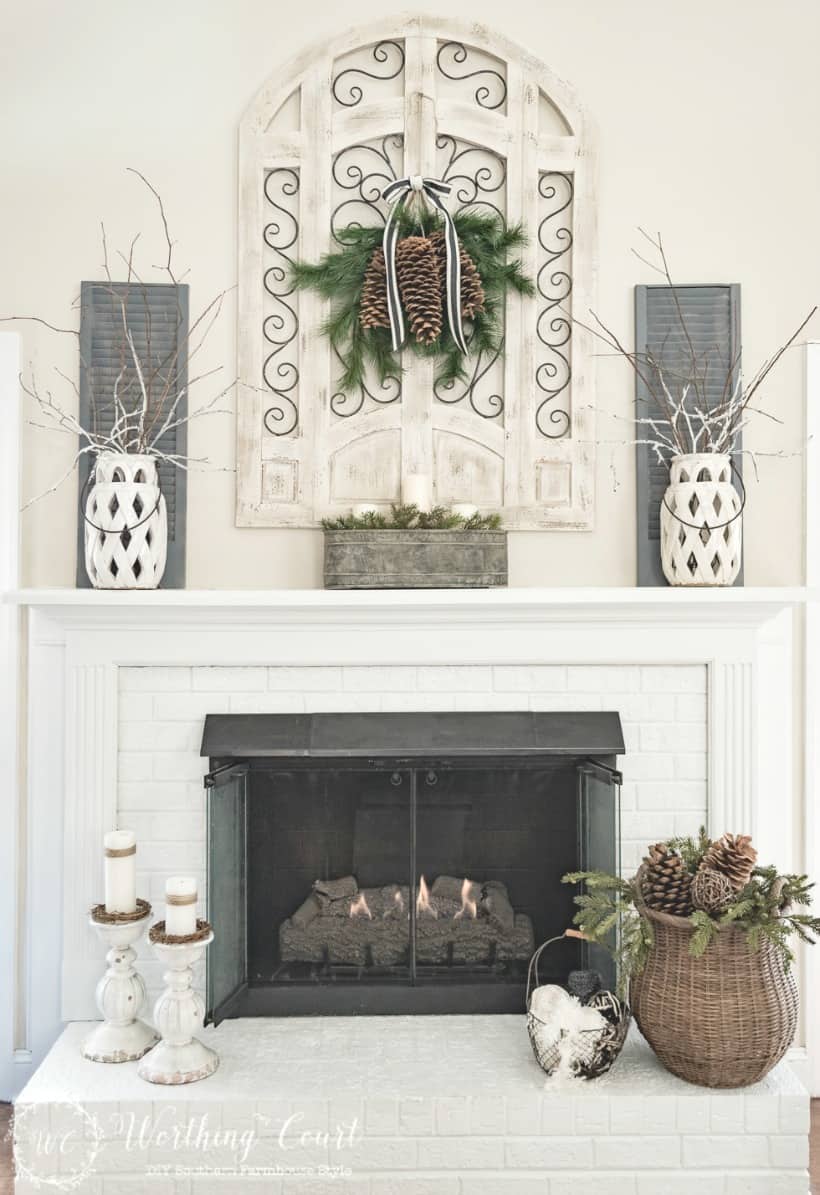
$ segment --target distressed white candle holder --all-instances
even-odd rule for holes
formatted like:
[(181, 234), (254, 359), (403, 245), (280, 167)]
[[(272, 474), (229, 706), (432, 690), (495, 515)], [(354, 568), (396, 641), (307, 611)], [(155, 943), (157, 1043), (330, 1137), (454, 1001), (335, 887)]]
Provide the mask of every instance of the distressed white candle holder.
[(158, 1034), (138, 1016), (146, 997), (144, 981), (133, 965), (136, 955), (133, 945), (144, 933), (151, 915), (151, 905), (140, 899), (136, 916), (111, 917), (104, 912), (103, 906), (96, 906), (91, 912), (90, 923), (108, 948), (106, 956), (108, 967), (96, 987), (96, 1002), (103, 1019), (83, 1043), (82, 1055), (91, 1061), (107, 1063), (120, 1063), (141, 1059), (158, 1041)]
[(199, 921), (197, 933), (184, 938), (171, 939), (164, 933), (165, 923), (160, 921), (152, 928), (150, 937), (154, 951), (168, 968), (163, 977), (167, 986), (154, 1005), (154, 1020), (162, 1039), (140, 1062), (138, 1072), (141, 1078), (151, 1083), (174, 1085), (194, 1082), (212, 1075), (219, 1065), (219, 1055), (193, 1036), (195, 1032), (203, 1028), (205, 1011), (203, 1000), (193, 989), (193, 968), (215, 936), (207, 922)]

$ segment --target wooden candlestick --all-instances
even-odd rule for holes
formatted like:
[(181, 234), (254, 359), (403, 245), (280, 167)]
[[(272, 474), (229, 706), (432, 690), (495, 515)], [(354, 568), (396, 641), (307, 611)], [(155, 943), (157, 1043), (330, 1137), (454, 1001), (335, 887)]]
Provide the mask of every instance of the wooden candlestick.
[(158, 1040), (158, 1034), (137, 1016), (146, 998), (145, 982), (132, 964), (137, 955), (133, 947), (145, 930), (151, 915), (151, 906), (142, 901), (140, 907), (145, 909), (142, 916), (124, 920), (97, 920), (92, 913), (90, 923), (108, 948), (106, 957), (108, 968), (96, 987), (96, 1003), (104, 1021), (95, 1027), (83, 1044), (82, 1055), (94, 1062), (119, 1063), (140, 1059)]
[[(156, 953), (168, 968), (163, 977), (168, 986), (154, 1005), (154, 1020), (163, 1038), (140, 1062), (138, 1072), (141, 1078), (152, 1083), (171, 1085), (191, 1083), (207, 1077), (217, 1069), (219, 1062), (218, 1054), (192, 1035), (203, 1027), (205, 1010), (202, 999), (193, 989), (193, 965), (201, 958), (214, 936), (212, 931), (200, 940), (173, 943), (154, 940), (152, 944)], [(161, 923), (154, 930), (165, 927)]]

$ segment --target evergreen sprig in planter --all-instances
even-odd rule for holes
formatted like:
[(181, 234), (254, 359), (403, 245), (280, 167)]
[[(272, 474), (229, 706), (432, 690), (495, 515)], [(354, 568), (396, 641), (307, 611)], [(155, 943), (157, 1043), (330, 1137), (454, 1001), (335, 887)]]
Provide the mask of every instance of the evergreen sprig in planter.
[(416, 506), (393, 506), (389, 515), (374, 512), (324, 520), (324, 584), (327, 589), (471, 588), (507, 586), (507, 536), (497, 515), (464, 517), (440, 507), (421, 513)]

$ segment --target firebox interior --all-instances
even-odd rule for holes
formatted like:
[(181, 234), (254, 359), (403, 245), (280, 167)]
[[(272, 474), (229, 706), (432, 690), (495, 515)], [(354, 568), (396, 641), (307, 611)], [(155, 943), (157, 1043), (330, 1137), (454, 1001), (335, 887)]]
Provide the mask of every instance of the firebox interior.
[[(208, 915), (216, 934), (209, 954), (208, 1001), (212, 1019), (235, 1015), (522, 1011), (528, 962), (535, 946), (572, 925), (574, 890), (560, 881), (565, 871), (619, 866), (618, 754), (624, 750), (617, 714), (445, 714), (433, 715), (209, 715), (202, 746), (212, 763), (208, 777)], [(585, 943), (566, 938), (547, 953), (541, 981), (562, 982), (572, 968), (594, 966), (613, 983), (610, 957)]]

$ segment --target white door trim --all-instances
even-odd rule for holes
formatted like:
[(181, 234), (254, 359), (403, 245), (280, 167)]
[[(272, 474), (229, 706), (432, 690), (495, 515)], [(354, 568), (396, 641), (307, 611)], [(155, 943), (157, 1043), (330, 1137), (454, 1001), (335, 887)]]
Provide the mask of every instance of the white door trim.
[[(20, 627), (25, 614), (16, 604), (2, 603), (0, 607), (0, 755), (4, 762), (4, 782), (2, 788), (2, 832), (0, 839), (0, 1020), (0, 1099), (7, 1099), (19, 1089), (26, 1077), (15, 1064), (15, 1058), (25, 1060), (24, 1049), (16, 1054), (15, 1048), (26, 1044), (17, 1040), (16, 1018), (20, 994), (17, 976), (18, 921), (20, 912), (18, 882), (20, 776), (19, 727)], [(0, 600), (19, 585), (20, 485), (20, 335), (12, 332), (0, 332)]]

